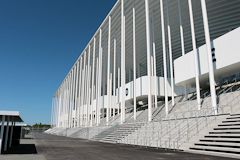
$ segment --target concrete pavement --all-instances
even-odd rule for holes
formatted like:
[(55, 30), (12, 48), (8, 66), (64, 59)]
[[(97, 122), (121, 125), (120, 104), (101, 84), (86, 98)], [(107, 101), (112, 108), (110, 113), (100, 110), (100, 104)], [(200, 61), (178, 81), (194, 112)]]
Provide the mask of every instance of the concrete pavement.
[[(51, 135), (39, 133), (34, 133), (34, 139), (28, 139), (21, 142), (26, 144), (24, 146), (28, 146), (27, 151), (22, 151), (18, 153), (14, 153), (6, 155), (1, 155), (0, 160), (227, 160), (231, 158), (217, 157), (205, 155), (194, 154), (183, 152), (170, 151), (161, 149), (145, 148), (126, 145), (118, 144), (111, 144), (91, 141), (80, 139), (76, 139), (65, 137)], [(32, 149), (25, 143), (31, 144), (35, 144), (37, 152), (38, 153), (34, 153), (34, 148)], [(18, 154), (22, 152), (24, 154)], [(23, 148), (19, 150), (24, 150)]]

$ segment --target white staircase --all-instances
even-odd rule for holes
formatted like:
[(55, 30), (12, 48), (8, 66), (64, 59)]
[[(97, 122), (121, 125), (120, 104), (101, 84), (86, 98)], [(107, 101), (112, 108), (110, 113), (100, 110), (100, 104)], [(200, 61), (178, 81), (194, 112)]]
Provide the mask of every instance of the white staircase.
[(194, 146), (190, 147), (190, 150), (197, 151), (197, 152), (205, 154), (209, 152), (214, 152), (223, 154), (231, 156), (240, 158), (240, 114), (231, 114), (223, 121), (215, 127), (206, 135), (202, 137), (199, 141), (194, 144)]
[(112, 127), (106, 130), (92, 138), (92, 140), (111, 143), (116, 143), (120, 140), (134, 132), (140, 128), (145, 124), (143, 123), (125, 123), (127, 124), (117, 125)]

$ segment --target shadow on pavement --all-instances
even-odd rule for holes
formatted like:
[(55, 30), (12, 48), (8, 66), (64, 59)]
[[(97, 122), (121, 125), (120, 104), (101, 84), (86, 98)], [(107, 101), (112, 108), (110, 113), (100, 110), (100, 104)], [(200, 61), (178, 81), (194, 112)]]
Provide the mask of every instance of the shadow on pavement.
[(6, 152), (3, 154), (37, 154), (37, 150), (36, 149), (35, 144), (20, 144), (11, 148)]

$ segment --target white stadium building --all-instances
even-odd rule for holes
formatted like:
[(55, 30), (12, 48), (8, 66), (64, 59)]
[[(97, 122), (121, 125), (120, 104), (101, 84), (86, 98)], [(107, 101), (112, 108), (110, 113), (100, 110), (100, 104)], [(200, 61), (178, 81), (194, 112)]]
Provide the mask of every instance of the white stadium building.
[(123, 143), (144, 146), (174, 149), (207, 154), (216, 154), (223, 156), (240, 157), (240, 42), (240, 0), (118, 0), (89, 42), (57, 90), (53, 98), (52, 117), (52, 128), (46, 132), (53, 134), (113, 143)]

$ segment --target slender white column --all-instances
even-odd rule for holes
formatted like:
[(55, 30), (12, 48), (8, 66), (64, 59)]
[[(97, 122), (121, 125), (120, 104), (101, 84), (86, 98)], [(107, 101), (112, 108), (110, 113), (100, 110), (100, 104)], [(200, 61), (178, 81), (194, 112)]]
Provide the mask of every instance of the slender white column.
[(72, 70), (72, 74), (71, 85), (71, 112), (70, 116), (71, 114), (70, 119), (70, 128), (73, 128), (73, 124), (74, 122), (73, 117), (74, 119), (74, 113), (73, 115), (74, 111), (73, 113), (74, 107), (74, 93), (75, 79), (75, 65)]
[(205, 0), (201, 0), (202, 12), (203, 18), (204, 30), (205, 34), (205, 38), (207, 49), (208, 57), (209, 75), (210, 87), (212, 103), (213, 111), (214, 109), (215, 114), (218, 114), (217, 101), (216, 97), (215, 80), (214, 76), (213, 59), (211, 49), (211, 44), (210, 33), (209, 29), (208, 18), (207, 11), (206, 2)]
[(68, 119), (67, 121), (68, 113), (68, 101), (67, 97), (68, 87), (68, 76), (65, 81), (65, 85), (64, 86), (63, 91), (62, 95), (63, 93), (62, 105), (63, 113), (61, 113), (63, 123), (63, 127), (67, 128), (68, 126), (67, 127)]
[(74, 123), (74, 127), (77, 127), (78, 123), (78, 113), (77, 115), (78, 111), (78, 90), (77, 86), (78, 88), (79, 76), (79, 61), (78, 59), (76, 66), (76, 73), (75, 84), (75, 88), (74, 86), (75, 90), (75, 94), (74, 98), (75, 106), (75, 116), (74, 121), (75, 119)]
[(171, 29), (169, 19), (169, 11), (168, 6), (169, 8), (168, 1), (170, 0), (167, 0), (167, 15), (168, 31), (168, 37), (169, 53), (170, 66), (170, 70), (171, 86), (171, 90), (172, 102), (172, 106), (176, 105), (175, 104), (174, 89), (175, 91), (174, 87), (175, 89), (173, 70), (173, 66), (172, 51), (172, 46), (171, 33)]
[(154, 104), (156, 109), (157, 107), (157, 94), (158, 86), (157, 81), (158, 79), (156, 71), (156, 49), (155, 42), (153, 42), (153, 68), (154, 82)]
[(81, 112), (81, 126), (83, 126), (85, 122), (85, 101), (86, 95), (85, 97), (86, 79), (85, 81), (86, 73), (86, 51), (84, 54), (83, 63), (83, 67), (82, 76), (83, 74), (82, 81), (82, 86), (81, 84), (82, 88), (82, 92), (81, 90), (82, 94), (81, 103), (81, 109), (82, 107)]
[(68, 128), (69, 126), (68, 127), (69, 121), (69, 96), (68, 98), (69, 92), (69, 74), (66, 81), (65, 95), (64, 100), (65, 98), (64, 102), (65, 102), (64, 106), (63, 106), (65, 110), (65, 115), (64, 113), (65, 117), (64, 119), (65, 123), (64, 121), (65, 124), (65, 127)]
[(53, 96), (52, 100), (52, 104), (51, 113), (51, 129), (53, 126), (54, 121), (53, 123), (54, 119), (53, 121), (54, 118), (54, 102), (55, 98)]
[(72, 70), (70, 73), (69, 86), (69, 90), (68, 97), (69, 101), (68, 116), (68, 128), (71, 128), (71, 118), (72, 120), (71, 115), (72, 101), (71, 97), (72, 99)]
[(57, 99), (56, 95), (54, 95), (52, 103), (53, 103), (53, 107), (52, 111), (53, 109), (52, 118), (52, 127), (51, 125), (52, 129), (55, 125), (56, 109), (57, 108), (56, 104), (57, 105), (56, 99)]
[(8, 144), (7, 146), (8, 143), (9, 133), (9, 124), (10, 118), (11, 117), (7, 116), (7, 120), (6, 131), (5, 137), (4, 150), (5, 152), (8, 148)]
[(152, 78), (153, 82), (152, 85), (153, 83), (152, 87), (154, 90), (154, 107), (157, 108), (157, 94), (158, 86), (157, 81), (158, 79), (156, 71), (156, 51), (155, 36), (155, 30), (154, 25), (152, 19), (151, 21), (151, 28), (152, 32), (151, 30), (152, 37), (151, 35), (152, 39), (152, 47), (153, 53), (152, 68), (152, 73), (153, 71), (152, 76), (153, 76)]
[(72, 107), (72, 127), (76, 126), (75, 125), (75, 121), (76, 121), (75, 117), (74, 110), (76, 111), (76, 110), (75, 106), (76, 108), (75, 97), (76, 83), (76, 66), (75, 64), (73, 71), (73, 82), (72, 86), (73, 84), (72, 89), (72, 104), (73, 102)]
[[(109, 97), (109, 103), (111, 107), (112, 105), (112, 73), (110, 73), (109, 84), (110, 88), (109, 86), (110, 97), (109, 95), (110, 99)], [(110, 109), (110, 118), (112, 115), (112, 107), (108, 108)]]
[(199, 75), (199, 65), (198, 60), (199, 62), (198, 55), (196, 42), (195, 31), (194, 22), (192, 6), (192, 0), (188, 0), (189, 6), (190, 22), (191, 27), (192, 41), (194, 55), (195, 65), (195, 77), (196, 85), (197, 101), (198, 108), (200, 111), (201, 107), (201, 103), (200, 92)]
[(70, 123), (70, 127), (73, 128), (74, 124), (74, 95), (75, 81), (75, 66), (74, 66), (72, 71), (72, 75), (71, 90), (71, 116)]
[(114, 109), (113, 113), (114, 111), (113, 118), (115, 115), (116, 110), (115, 112), (115, 110), (117, 105), (116, 96), (116, 39), (114, 39), (114, 45), (113, 60), (113, 94), (114, 100), (113, 105)]
[(180, 35), (181, 40), (181, 44), (182, 56), (185, 54), (185, 48), (184, 45), (185, 47), (184, 42), (183, 29), (182, 22), (182, 18), (181, 7), (180, 0), (178, 0), (178, 6), (179, 20)]
[(101, 100), (101, 96), (102, 80), (102, 29), (100, 29), (99, 34), (99, 79), (98, 83), (99, 81), (98, 90), (98, 97), (99, 95), (98, 101), (102, 103), (98, 106), (98, 118), (97, 125), (101, 124), (100, 123), (101, 111), (100, 105), (102, 107), (103, 102)]
[(90, 126), (92, 126), (93, 122), (93, 107), (94, 93), (94, 89), (93, 85), (94, 87), (95, 73), (95, 59), (96, 45), (96, 40), (94, 37), (94, 41), (93, 44), (94, 42), (93, 47), (93, 55), (92, 70), (92, 92), (91, 99), (92, 97), (91, 102), (91, 119)]
[(66, 127), (65, 124), (65, 119), (66, 115), (65, 117), (66, 111), (66, 81), (65, 79), (64, 83), (61, 93), (61, 98), (62, 96), (61, 101), (61, 108), (62, 112), (59, 112), (60, 121), (58, 122), (63, 123), (61, 125), (62, 127)]
[(71, 84), (72, 80), (71, 82), (72, 76), (72, 72), (71, 72), (69, 77), (68, 84), (68, 93), (67, 91), (68, 95), (67, 94), (68, 98), (68, 128), (72, 127), (71, 126)]
[(160, 0), (160, 5), (161, 17), (161, 21), (162, 35), (162, 39), (163, 55), (164, 71), (164, 86), (165, 102), (165, 107), (166, 117), (168, 114), (168, 87), (167, 88), (168, 81), (167, 66), (166, 49), (165, 34), (164, 14), (163, 7), (163, 0)]
[(90, 125), (89, 124), (90, 110), (90, 100), (89, 102), (90, 98), (90, 87), (91, 73), (90, 75), (91, 71), (90, 72), (91, 68), (90, 64), (91, 50), (91, 45), (89, 45), (88, 56), (88, 71), (87, 76), (88, 74), (87, 79), (87, 99), (86, 112), (87, 110), (86, 117), (87, 115), (86, 122), (86, 126)]
[(63, 86), (62, 93), (62, 102), (61, 107), (63, 111), (62, 114), (60, 111), (60, 115), (63, 127), (67, 128), (65, 127), (67, 127), (66, 123), (67, 125), (66, 120), (67, 115), (66, 117), (67, 111), (67, 78), (66, 78)]
[(125, 121), (125, 98), (126, 94), (125, 79), (126, 74), (125, 71), (126, 67), (125, 69), (125, 24), (124, 7), (124, 0), (121, 0), (121, 123), (124, 123)]
[(69, 121), (70, 111), (69, 113), (70, 109), (69, 110), (70, 106), (69, 103), (70, 105), (69, 98), (69, 90), (70, 82), (69, 84), (70, 79), (70, 75), (69, 74), (67, 81), (66, 97), (67, 104), (66, 108), (67, 106), (66, 110), (67, 118), (67, 125), (66, 123), (67, 126), (65, 127), (69, 128)]
[(147, 0), (145, 0), (145, 5), (146, 21), (146, 35), (147, 51), (147, 69), (148, 83), (149, 81), (148, 86), (148, 120), (149, 122), (152, 121), (152, 103), (151, 86), (151, 48), (150, 35), (151, 37), (150, 33), (150, 29), (149, 12), (149, 1)]
[(70, 118), (71, 120), (71, 84), (72, 72), (71, 72), (69, 77), (68, 84), (68, 90), (67, 95), (68, 93), (67, 97), (68, 95), (68, 128), (72, 127), (71, 126), (70, 124), (71, 122)]
[(95, 124), (98, 125), (98, 113), (99, 101), (99, 97), (98, 92), (99, 94), (98, 90), (99, 86), (98, 80), (99, 82), (99, 60), (97, 57), (96, 62), (96, 82), (95, 93), (96, 97), (95, 95), (96, 99), (95, 108)]
[(134, 106), (134, 120), (136, 120), (136, 29), (135, 29), (136, 27), (135, 22), (136, 24), (135, 19), (135, 7), (133, 7), (133, 94), (134, 98), (133, 96)]
[(66, 128), (69, 128), (69, 115), (70, 117), (69, 109), (70, 105), (69, 104), (69, 82), (70, 74), (69, 74), (67, 79), (66, 90), (66, 94), (65, 92), (66, 96), (65, 94), (66, 98), (66, 104), (67, 102), (66, 108), (66, 112), (67, 116), (66, 117), (67, 121), (66, 124)]
[(5, 117), (3, 114), (2, 118), (1, 123), (0, 138), (0, 155), (2, 150), (2, 146), (4, 131), (4, 127)]
[(107, 87), (108, 103), (107, 108), (106, 119), (107, 126), (109, 122), (109, 111), (111, 107), (110, 104), (110, 58), (111, 54), (110, 56), (111, 50), (110, 51), (111, 47), (111, 16), (109, 16), (108, 27), (108, 55), (107, 70)]
[(63, 125), (62, 122), (62, 117), (64, 117), (60, 114), (63, 113), (62, 104), (63, 96), (63, 92), (62, 94), (63, 90), (62, 92), (64, 85), (65, 82), (64, 82), (60, 89), (58, 95), (59, 93), (58, 106), (58, 110), (57, 121), (56, 125), (57, 123), (57, 127), (65, 127), (61, 125)]
[(78, 91), (78, 116), (77, 114), (78, 120), (78, 127), (82, 126), (81, 125), (81, 106), (82, 108), (81, 103), (82, 91), (81, 93), (82, 87), (82, 55), (80, 59), (79, 72), (79, 80), (78, 84), (79, 82)]
[(120, 67), (118, 67), (118, 116), (120, 113)]
[[(72, 118), (73, 116), (74, 122), (72, 119), (72, 127), (75, 127), (76, 123), (76, 85), (77, 80), (76, 82), (77, 76), (77, 65), (75, 65), (74, 67), (74, 71), (73, 75), (74, 73), (73, 84), (73, 106), (72, 113), (73, 111)], [(73, 112), (74, 110), (75, 112)]]
[(51, 122), (50, 123), (52, 129), (53, 123), (53, 110), (54, 102), (54, 98), (52, 98), (52, 102), (51, 111)]
[(13, 128), (14, 122), (12, 117), (11, 122), (11, 128), (10, 132), (9, 143), (8, 147), (10, 148), (12, 145), (12, 140), (13, 132)]
[(89, 85), (89, 88), (88, 86), (89, 91), (88, 92), (88, 103), (87, 101), (88, 109), (88, 121), (87, 126), (92, 126), (90, 125), (92, 116), (91, 113), (92, 112), (91, 109), (91, 103), (90, 105), (91, 97), (91, 90), (92, 92), (91, 83), (90, 85), (91, 79), (92, 67), (90, 64), (89, 71), (89, 83), (88, 81)]

